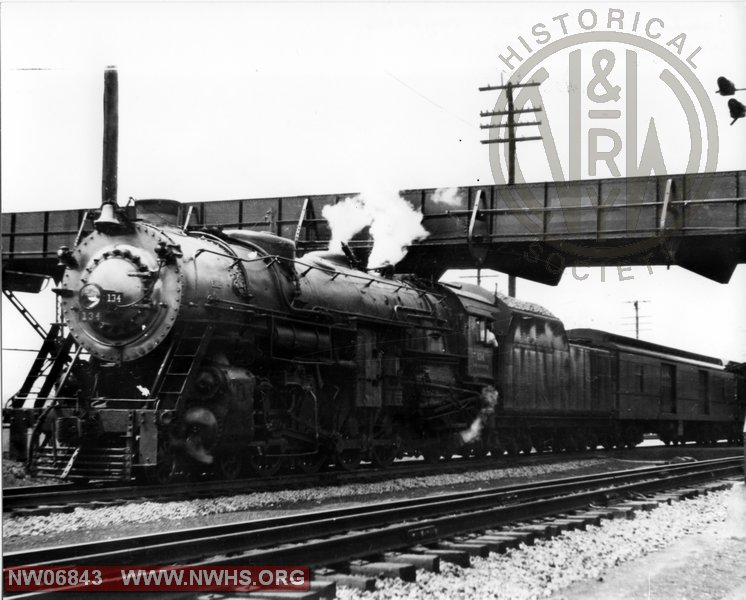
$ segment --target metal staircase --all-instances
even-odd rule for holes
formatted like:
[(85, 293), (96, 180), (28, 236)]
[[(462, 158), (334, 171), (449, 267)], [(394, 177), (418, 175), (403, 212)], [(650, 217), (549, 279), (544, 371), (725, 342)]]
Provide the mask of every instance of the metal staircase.
[[(46, 335), (41, 347), (20, 389), (12, 398), (10, 404), (14, 408), (21, 408), (29, 397), (34, 397), (34, 407), (39, 408), (43, 407), (54, 387), (68, 364), (72, 359), (73, 363), (80, 353), (80, 349), (71, 357), (74, 340), (71, 335), (61, 340), (59, 336), (61, 326), (55, 322)], [(35, 384), (43, 377), (43, 381), (39, 390), (35, 392), (32, 391)]]

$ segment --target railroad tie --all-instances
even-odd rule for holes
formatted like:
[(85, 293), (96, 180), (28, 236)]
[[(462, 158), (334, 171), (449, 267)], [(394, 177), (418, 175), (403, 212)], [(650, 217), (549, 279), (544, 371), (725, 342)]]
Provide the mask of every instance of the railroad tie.
[(707, 493), (729, 489), (731, 488), (734, 482), (741, 482), (741, 478), (735, 478), (728, 481), (717, 481), (704, 484), (701, 486), (703, 491)]
[(502, 553), (511, 548), (516, 548), (520, 545), (521, 541), (518, 537), (510, 536), (509, 535), (501, 536), (484, 535), (476, 539), (476, 541), (487, 546), (491, 552)]
[(41, 516), (46, 516), (51, 515), (52, 511), (46, 507), (42, 506), (41, 507), (29, 508), (16, 508), (11, 511), (11, 516), (18, 517)]
[(560, 524), (557, 523), (556, 520), (547, 520), (547, 521), (537, 524), (538, 527), (542, 527), (544, 530), (544, 536), (547, 538), (552, 538), (558, 536), (563, 530)]
[(332, 582), (336, 585), (348, 587), (363, 591), (375, 591), (375, 578), (365, 576), (341, 573), (328, 569), (319, 569), (314, 572), (314, 577), (318, 576), (323, 578), (324, 581)]
[(377, 577), (398, 578), (403, 580), (412, 582), (416, 581), (416, 569), (414, 565), (410, 563), (376, 562), (352, 561), (349, 566), (350, 573), (354, 575), (361, 575), (373, 577)]
[(487, 545), (473, 542), (454, 542), (444, 541), (436, 544), (436, 548), (444, 550), (455, 550), (465, 552), (471, 556), (487, 557), (489, 554), (489, 548)]
[(309, 590), (307, 591), (277, 591), (255, 592), (249, 592), (244, 596), (242, 595), (237, 597), (243, 597), (250, 598), (253, 600), (320, 600), (320, 594), (315, 591)]
[(519, 544), (522, 543), (532, 546), (537, 536), (534, 532), (521, 531), (514, 529), (505, 529), (503, 530), (489, 530), (485, 531), (485, 537), (506, 538), (517, 540)]
[(508, 549), (516, 547), (522, 543), (532, 545), (536, 539), (547, 539), (555, 536), (566, 530), (585, 529), (588, 524), (596, 524), (600, 522), (600, 518), (596, 516), (587, 517), (574, 515), (559, 518), (537, 524), (525, 525), (519, 525), (518, 529), (512, 530), (505, 530), (489, 531), (477, 540), (489, 544), (491, 552), (503, 552)]
[(561, 517), (562, 519), (576, 522), (582, 524), (584, 530), (587, 526), (592, 525), (596, 526), (600, 525), (601, 520), (600, 516), (586, 513), (577, 514)]
[(337, 585), (334, 581), (322, 579), (312, 579), (310, 583), (310, 590), (314, 592), (318, 593), (320, 600), (334, 600), (336, 597)]
[(651, 496), (646, 500), (636, 501), (632, 500), (623, 502), (622, 506), (631, 506), (639, 510), (650, 510), (661, 504), (672, 504), (673, 502), (696, 497), (702, 494), (726, 489), (730, 487), (730, 483), (719, 481), (700, 484), (699, 488), (685, 488), (669, 492), (662, 492)]
[(627, 508), (628, 507), (635, 511), (649, 511), (657, 507), (659, 503), (652, 501), (644, 501), (632, 500), (623, 502), (620, 506)]
[(447, 562), (466, 568), (470, 566), (470, 557), (467, 552), (453, 549), (429, 548), (422, 546), (416, 546), (409, 549), (413, 552), (437, 556), (442, 561)]
[(437, 555), (430, 553), (408, 553), (404, 554), (400, 553), (386, 553), (383, 558), (385, 562), (412, 564), (418, 569), (422, 569), (426, 571), (440, 573), (440, 559)]
[(679, 494), (680, 499), (689, 499), (694, 498), (700, 495), (701, 491), (697, 488), (684, 488), (675, 492)]
[(634, 514), (632, 510), (618, 509), (610, 507), (608, 508), (591, 510), (584, 514), (604, 520), (623, 519), (632, 519)]
[(544, 525), (534, 524), (519, 524), (513, 531), (521, 532), (531, 534), (533, 534), (532, 542), (538, 539), (547, 539), (551, 536), (548, 530)]
[(678, 495), (666, 493), (663, 493), (652, 496), (651, 499), (659, 504), (671, 504), (675, 501), (677, 501), (680, 499)]
[(558, 518), (553, 520), (549, 524), (553, 527), (557, 527), (558, 531), (557, 535), (558, 534), (564, 531), (581, 530), (585, 530), (586, 526), (585, 522), (581, 520), (569, 518)]

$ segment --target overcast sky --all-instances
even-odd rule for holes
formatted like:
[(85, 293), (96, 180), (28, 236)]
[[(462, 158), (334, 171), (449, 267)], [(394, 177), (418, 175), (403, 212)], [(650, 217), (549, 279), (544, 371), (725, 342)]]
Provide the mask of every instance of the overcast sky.
[[(658, 45), (664, 56), (637, 50), (638, 142), (640, 153), (652, 118), (668, 173), (684, 172), (689, 156), (689, 116), (659, 79), (668, 54), (676, 54), (707, 93), (717, 120), (718, 170), (746, 169), (746, 120), (730, 128), (725, 99), (714, 94), (716, 77), (725, 73), (738, 83), (746, 82), (745, 3), (425, 3), (56, 3), (1, 3), (0, 48), (2, 119), (2, 212), (97, 206), (100, 201), (102, 84), (105, 65), (117, 65), (120, 85), (119, 197), (163, 197), (186, 201), (362, 191), (371, 184), (402, 188), (463, 186), (494, 181), (478, 113), (493, 107), (496, 96), (478, 92), (476, 87), (510, 77), (509, 46), (524, 59), (541, 46), (532, 30), (540, 22), (553, 41), (584, 31), (577, 15), (586, 9), (584, 25), (597, 18), (596, 31), (608, 31), (609, 8), (625, 13), (612, 27)], [(518, 296), (547, 306), (570, 327), (590, 326), (630, 334), (633, 299), (650, 301), (641, 305), (646, 339), (728, 359), (746, 361), (746, 268), (741, 266), (728, 286), (717, 284), (676, 268), (640, 267), (620, 274), (615, 268), (568, 271), (556, 289), (519, 280)], [(540, 90), (562, 163), (567, 164), (570, 48), (547, 57), (543, 64), (551, 75)], [(624, 73), (630, 74), (629, 55), (622, 46), (599, 42), (582, 48), (584, 109), (589, 107), (585, 84), (593, 77), (592, 53), (610, 47), (618, 62), (607, 83), (623, 88), (620, 107), (628, 111)], [(34, 347), (38, 341), (3, 298), (3, 348)], [(541, 143), (519, 145), (520, 169), (530, 182), (553, 179)], [(3, 350), (3, 397), (17, 385), (25, 355)], [(52, 319), (50, 295), (31, 300), (41, 321)], [(486, 282), (506, 290), (504, 276)], [(585, 158), (579, 176), (591, 175)], [(602, 164), (596, 176), (612, 175)], [(697, 102), (695, 109), (703, 122), (704, 112)], [(584, 157), (589, 142), (582, 136)]]

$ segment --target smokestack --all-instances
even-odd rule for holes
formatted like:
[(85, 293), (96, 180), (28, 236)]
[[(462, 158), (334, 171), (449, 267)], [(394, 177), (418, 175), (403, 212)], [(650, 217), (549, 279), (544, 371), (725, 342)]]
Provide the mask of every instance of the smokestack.
[(104, 75), (104, 101), (103, 106), (104, 120), (103, 143), (102, 190), (102, 200), (100, 217), (94, 223), (95, 228), (101, 232), (113, 231), (121, 226), (117, 213), (117, 178), (118, 156), (118, 74), (115, 67), (108, 66)]
[(117, 177), (118, 155), (118, 74), (115, 67), (107, 67), (104, 77), (104, 123), (103, 146), (102, 195), (102, 203), (117, 204)]

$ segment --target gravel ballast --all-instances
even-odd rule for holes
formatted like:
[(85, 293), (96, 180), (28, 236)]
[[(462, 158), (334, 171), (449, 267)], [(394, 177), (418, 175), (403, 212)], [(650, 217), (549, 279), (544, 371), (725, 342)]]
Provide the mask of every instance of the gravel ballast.
[[(607, 464), (603, 459), (588, 459), (460, 473), (394, 479), (375, 483), (365, 483), (243, 494), (216, 498), (166, 502), (133, 502), (118, 506), (95, 508), (76, 507), (71, 513), (54, 513), (49, 515), (11, 516), (3, 518), (3, 540), (8, 541), (16, 539), (95, 529), (99, 530), (121, 525), (195, 519), (231, 513), (288, 509), (304, 510), (326, 508), (339, 503), (361, 502), (376, 498), (391, 498), (406, 492), (436, 488), (447, 489), (465, 485), (500, 484), (507, 480), (530, 479), (594, 468)], [(256, 514), (246, 515), (256, 519)]]
[(713, 493), (693, 499), (660, 506), (650, 512), (640, 513), (632, 520), (604, 521), (601, 526), (589, 526), (586, 531), (568, 531), (550, 540), (537, 541), (534, 546), (522, 545), (503, 554), (492, 553), (486, 558), (472, 557), (470, 569), (442, 562), (440, 574), (419, 571), (415, 583), (389, 579), (378, 580), (376, 592), (363, 592), (343, 587), (338, 589), (338, 597), (346, 600), (404, 598), (411, 600), (423, 600), (493, 598), (504, 600), (526, 600), (549, 597), (575, 582), (590, 579), (600, 579), (607, 570), (664, 548), (677, 540), (725, 522), (735, 489)]

